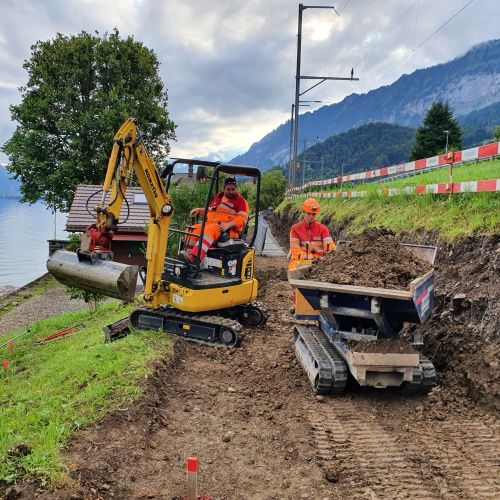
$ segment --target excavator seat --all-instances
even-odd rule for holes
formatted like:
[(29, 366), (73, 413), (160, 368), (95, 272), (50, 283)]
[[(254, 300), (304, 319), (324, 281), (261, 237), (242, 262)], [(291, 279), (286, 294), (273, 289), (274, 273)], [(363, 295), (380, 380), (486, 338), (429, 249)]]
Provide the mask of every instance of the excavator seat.
[(234, 253), (243, 251), (247, 246), (243, 239), (237, 238), (229, 238), (224, 241), (218, 240), (214, 242), (211, 249), (209, 249), (207, 255), (212, 250), (220, 250), (227, 253)]

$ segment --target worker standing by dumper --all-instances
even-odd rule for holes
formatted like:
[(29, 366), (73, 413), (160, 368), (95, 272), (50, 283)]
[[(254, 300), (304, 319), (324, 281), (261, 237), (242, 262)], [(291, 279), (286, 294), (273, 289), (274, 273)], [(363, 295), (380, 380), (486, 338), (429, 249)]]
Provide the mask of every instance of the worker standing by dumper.
[(303, 221), (293, 225), (290, 232), (290, 250), (288, 255), (289, 263), (288, 269), (294, 269), (303, 265), (309, 265), (312, 261), (316, 260), (334, 249), (335, 245), (327, 227), (315, 220), (320, 211), (320, 204), (313, 198), (308, 198), (303, 203), (301, 207), (303, 214)]
[[(320, 258), (335, 248), (335, 244), (326, 226), (316, 221), (316, 217), (320, 212), (320, 204), (313, 198), (308, 198), (303, 203), (301, 207), (303, 214), (303, 221), (293, 225), (290, 232), (290, 250), (288, 255), (289, 261), (288, 269), (289, 273), (296, 273), (299, 268), (309, 266), (316, 260)], [(315, 319), (319, 312), (313, 309), (308, 302), (302, 295), (298, 289), (294, 290), (292, 313), (296, 319)]]
[[(244, 197), (237, 192), (237, 180), (233, 177), (229, 177), (224, 180), (224, 184), (223, 191), (216, 194), (208, 207), (208, 211), (204, 228), (200, 256), (200, 261), (204, 259), (208, 250), (212, 245), (214, 241), (217, 241), (225, 232), (231, 238), (238, 238), (244, 229), (248, 219), (249, 209), (248, 204)], [(185, 251), (180, 252), (179, 256), (187, 262), (194, 263), (198, 252), (199, 235), (201, 230), (201, 223), (197, 223), (192, 226), (189, 231), (186, 231), (185, 242)], [(204, 208), (194, 208), (190, 213), (190, 217), (200, 216), (204, 216)]]

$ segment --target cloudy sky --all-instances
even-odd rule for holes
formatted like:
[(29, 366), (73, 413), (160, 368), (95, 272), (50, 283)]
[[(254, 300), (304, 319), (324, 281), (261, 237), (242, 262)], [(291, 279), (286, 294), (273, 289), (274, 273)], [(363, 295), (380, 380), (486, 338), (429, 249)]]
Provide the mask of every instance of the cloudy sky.
[[(19, 101), (18, 87), (26, 83), (27, 75), (21, 64), (30, 57), (30, 48), (36, 41), (52, 39), (58, 32), (69, 36), (84, 31), (105, 33), (116, 27), (123, 36), (131, 35), (155, 51), (161, 64), (160, 73), (168, 91), (170, 115), (177, 125), (177, 142), (172, 144), (172, 156), (215, 157), (227, 160), (247, 150), (253, 143), (288, 119), (294, 96), (298, 7), (299, 1), (292, 0), (0, 0), (2, 15), (0, 19), (0, 144), (9, 138), (15, 127), (11, 121), (8, 106)], [(457, 57), (479, 42), (499, 37), (500, 2), (496, 0), (343, 0), (337, 2), (314, 0), (308, 3), (304, 0), (305, 5), (335, 6), (338, 16), (332, 9), (307, 9), (303, 14), (302, 75), (348, 76), (352, 66), (360, 82), (326, 82), (306, 94), (303, 98), (331, 103), (340, 101), (350, 93), (362, 93), (394, 81), (403, 74)], [(0, 162), (5, 163), (6, 157), (0, 153)], [(313, 104), (308, 110), (315, 109), (322, 104)]]

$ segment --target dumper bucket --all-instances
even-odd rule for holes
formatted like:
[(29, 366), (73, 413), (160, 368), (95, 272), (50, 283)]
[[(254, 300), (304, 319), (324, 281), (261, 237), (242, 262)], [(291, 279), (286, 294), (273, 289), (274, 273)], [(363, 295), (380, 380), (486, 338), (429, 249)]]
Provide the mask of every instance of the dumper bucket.
[(47, 269), (56, 279), (65, 285), (82, 289), (91, 292), (101, 293), (106, 296), (117, 298), (126, 301), (133, 301), (135, 295), (138, 272), (138, 266), (133, 266), (111, 261), (99, 260), (92, 263), (79, 260), (76, 253), (70, 252), (63, 250), (58, 250), (47, 260)]

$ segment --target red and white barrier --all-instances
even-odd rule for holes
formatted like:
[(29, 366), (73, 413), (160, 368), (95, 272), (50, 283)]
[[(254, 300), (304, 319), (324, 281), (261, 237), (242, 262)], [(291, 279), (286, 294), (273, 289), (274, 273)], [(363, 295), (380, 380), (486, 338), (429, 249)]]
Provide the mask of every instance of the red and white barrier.
[[(379, 189), (377, 192), (382, 195), (391, 196), (405, 194), (451, 194), (468, 193), (491, 192), (500, 192), (500, 179), (490, 179), (486, 180), (480, 180), (464, 182), (450, 182), (434, 184), (411, 186), (403, 188), (395, 188)], [(289, 198), (307, 197), (322, 198), (346, 198), (363, 197), (367, 195), (368, 191), (326, 191), (322, 192), (309, 192), (290, 195)]]
[(460, 151), (451, 151), (447, 154), (443, 154), (425, 159), (421, 159), (406, 163), (387, 167), (383, 167), (368, 171), (341, 176), (323, 180), (311, 181), (307, 182), (301, 186), (288, 189), (286, 193), (287, 197), (291, 194), (296, 193), (313, 186), (325, 186), (347, 182), (372, 179), (400, 173), (406, 173), (434, 167), (459, 164), (466, 162), (491, 158), (500, 155), (500, 142), (494, 142), (488, 144)]

